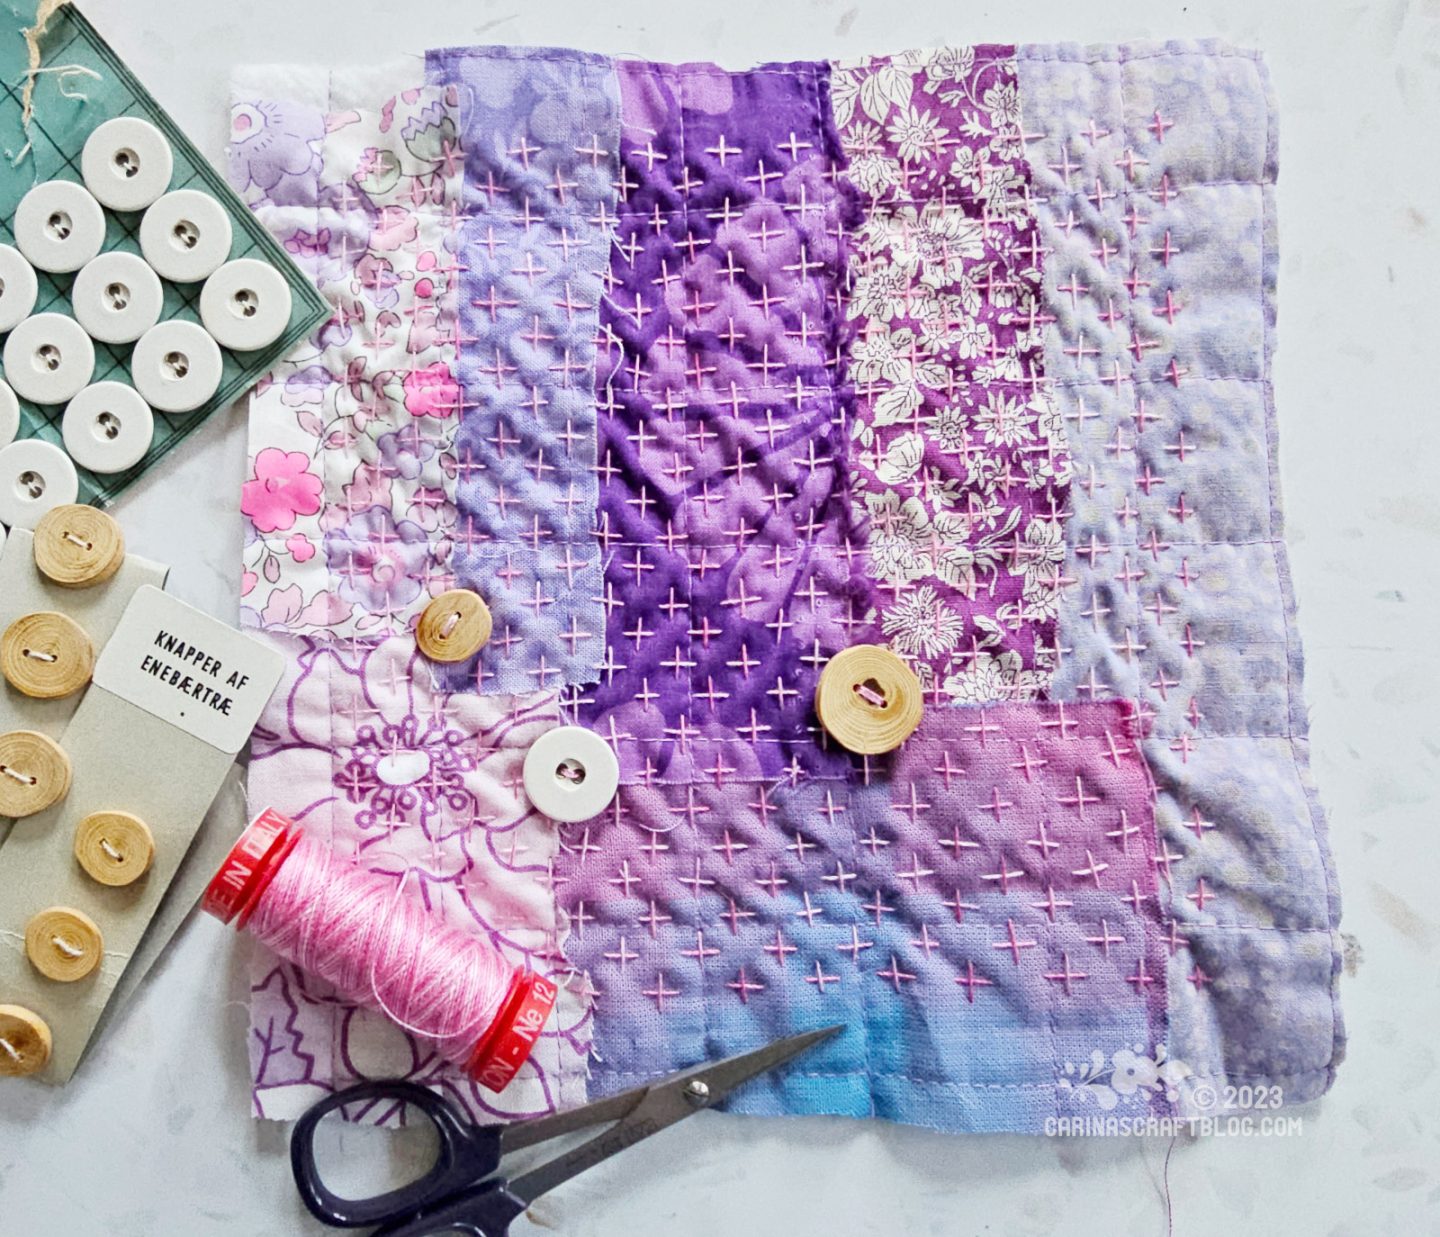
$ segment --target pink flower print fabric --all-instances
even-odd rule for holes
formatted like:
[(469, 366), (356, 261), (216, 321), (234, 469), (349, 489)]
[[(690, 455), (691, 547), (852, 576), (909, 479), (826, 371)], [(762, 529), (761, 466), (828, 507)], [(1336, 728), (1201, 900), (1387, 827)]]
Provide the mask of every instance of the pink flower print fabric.
[(256, 531), (265, 534), (287, 531), (294, 528), (298, 517), (314, 515), (320, 510), (323, 484), (319, 476), (310, 470), (312, 459), (303, 452), (288, 452), (275, 448), (265, 448), (255, 457), (252, 478), (242, 486), (241, 513), (249, 518)]
[[(485, 936), (514, 963), (550, 976), (561, 986), (558, 1013), (515, 1082), (499, 1098), (468, 1080), (383, 1016), (339, 1001), (327, 986), (257, 948), (252, 967), (250, 1051), (257, 1116), (293, 1120), (326, 1091), (368, 1078), (403, 1077), (439, 1088), (465, 1105), (478, 1119), (522, 1117), (584, 1100), (586, 1064), (575, 1037), (588, 1016), (583, 994), (561, 952), (566, 923), (557, 910), (547, 877), (559, 845), (555, 827), (532, 809), (520, 789), (523, 756), (531, 743), (559, 720), (554, 696), (451, 694), (435, 687), (430, 665), (406, 634), (376, 644), (279, 637), (289, 668), (255, 739), (248, 783), (251, 802), (281, 805), (301, 826), (362, 867), (397, 881), (397, 896), (421, 899), (438, 919)], [(383, 1123), (400, 1117), (390, 1112), (372, 1115)]]
[(868, 529), (868, 570), (878, 583), (880, 629), (893, 648), (912, 661), (934, 703), (1035, 699), (1045, 693), (1055, 661), (1056, 618), (1064, 573), (1069, 468), (1063, 424), (1045, 380), (1040, 313), (1040, 252), (1019, 125), (1018, 89), (1012, 48), (981, 47), (869, 60), (833, 69), (834, 102), (851, 181), (861, 194), (865, 213), (855, 233), (846, 314), (850, 323), (849, 374), (858, 394), (851, 489), (856, 518)]
[[(464, 160), (456, 91), (445, 87), (397, 87), (394, 74), (297, 75), (287, 71), (276, 81), (243, 81), (233, 114), (232, 175), (251, 203), (331, 300), (336, 312), (307, 348), (298, 349), (251, 400), (251, 467), (240, 498), (247, 525), (244, 619), (283, 649), (290, 669), (257, 734), (250, 778), (251, 802), (275, 805), (361, 865), (397, 880), (398, 896), (419, 897), (441, 918), (487, 936), (516, 963), (552, 976), (562, 985), (561, 1012), (525, 1069), (500, 1101), (467, 1081), (381, 1016), (340, 1002), (331, 991), (264, 952), (255, 956), (251, 1048), (256, 1114), (294, 1119), (319, 1095), (360, 1078), (405, 1076), (443, 1089), (481, 1118), (531, 1115), (584, 1098), (584, 1054), (575, 1036), (588, 1017), (582, 991), (562, 958), (565, 927), (548, 884), (558, 836), (519, 791), (524, 751), (559, 718), (554, 694), (454, 694), (440, 670), (418, 654), (408, 627), (433, 594), (453, 585), (459, 461), (454, 447), (466, 405), (459, 374), (459, 248)], [(394, 1122), (401, 1114), (379, 1111), (371, 1119)]]
[(377, 639), (406, 628), (430, 597), (451, 585), (456, 479), (454, 441), (461, 414), (456, 306), (460, 268), (455, 257), (463, 158), (454, 91), (424, 87), (396, 89), (394, 76), (285, 75), (274, 97), (265, 97), (266, 82), (239, 83), (232, 112), (231, 175), (235, 186), (331, 302), (335, 312), (306, 348), (297, 349), (251, 397), (251, 470), (243, 488), (241, 510), (247, 521), (241, 613), (247, 625), (282, 634)]

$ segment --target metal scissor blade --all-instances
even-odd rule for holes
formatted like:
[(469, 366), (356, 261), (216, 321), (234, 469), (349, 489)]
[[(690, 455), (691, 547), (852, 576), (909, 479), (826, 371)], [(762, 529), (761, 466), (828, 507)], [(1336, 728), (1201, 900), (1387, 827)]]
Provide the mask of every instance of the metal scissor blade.
[(620, 1120), (634, 1110), (652, 1090), (651, 1086), (645, 1085), (590, 1103), (557, 1112), (543, 1117), (516, 1122), (504, 1127), (501, 1137), (503, 1153), (524, 1149), (592, 1126)]
[[(636, 1091), (572, 1111), (578, 1119), (570, 1129), (584, 1128), (602, 1119), (593, 1115), (596, 1108), (624, 1100), (617, 1125), (571, 1151), (509, 1182), (508, 1190), (527, 1205), (536, 1198), (591, 1167), (727, 1097), (735, 1088), (803, 1053), (844, 1029), (842, 1024), (777, 1040), (755, 1051), (704, 1064), (668, 1076)], [(542, 1120), (557, 1121), (566, 1113)]]

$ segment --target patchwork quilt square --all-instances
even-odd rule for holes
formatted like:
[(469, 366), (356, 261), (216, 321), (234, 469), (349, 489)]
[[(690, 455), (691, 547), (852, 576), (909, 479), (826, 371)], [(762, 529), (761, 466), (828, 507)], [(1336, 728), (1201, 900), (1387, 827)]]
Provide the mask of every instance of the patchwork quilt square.
[[(518, 1080), (498, 1098), (478, 1091), (405, 1034), (268, 956), (255, 960), (251, 1048), (257, 1114), (292, 1117), (317, 1094), (363, 1076), (412, 1076), (502, 1119), (552, 1109), (805, 1028), (842, 1023), (843, 1034), (735, 1098), (742, 1112), (873, 1115), (952, 1131), (1041, 1131), (1052, 1116), (1198, 1116), (1216, 1085), (1276, 1085), (1294, 1103), (1325, 1091), (1344, 1051), (1337, 1001), (1339, 897), (1309, 766), (1300, 648), (1280, 510), (1271, 360), (1275, 346), (1275, 108), (1261, 58), (1218, 43), (966, 47), (739, 70), (507, 47), (432, 50), (424, 69), (256, 71), (237, 82), (231, 166), (238, 187), (334, 305), (334, 317), (254, 395), (244, 574), (245, 620), (284, 648), (291, 670), (258, 738), (251, 792), (561, 986), (560, 1010)], [(883, 644), (914, 668), (924, 698), (921, 725), (894, 753), (855, 757), (831, 740), (813, 708), (817, 681), (831, 657), (856, 644)], [(620, 757), (620, 792), (593, 820), (558, 827), (529, 805), (518, 774), (528, 744), (561, 721), (599, 732)], [(412, 627), (429, 598), (456, 585), (480, 591), (496, 619), (491, 642), (467, 663), (440, 667), (417, 653)]]

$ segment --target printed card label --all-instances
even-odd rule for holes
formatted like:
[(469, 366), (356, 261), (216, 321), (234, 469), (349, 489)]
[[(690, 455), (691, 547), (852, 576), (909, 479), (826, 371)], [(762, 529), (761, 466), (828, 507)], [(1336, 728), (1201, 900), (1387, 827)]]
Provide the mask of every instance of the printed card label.
[(98, 660), (93, 681), (98, 686), (227, 754), (236, 755), (247, 741), (283, 671), (283, 657), (227, 625), (151, 586), (138, 589)]

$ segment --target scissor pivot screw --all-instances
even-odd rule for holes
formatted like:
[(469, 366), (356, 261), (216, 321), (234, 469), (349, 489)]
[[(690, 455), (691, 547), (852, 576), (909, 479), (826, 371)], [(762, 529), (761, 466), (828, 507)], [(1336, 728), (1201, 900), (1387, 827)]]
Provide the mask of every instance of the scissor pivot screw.
[(700, 1079), (695, 1079), (687, 1084), (684, 1091), (685, 1099), (697, 1106), (703, 1106), (709, 1102), (711, 1094), (708, 1084)]

